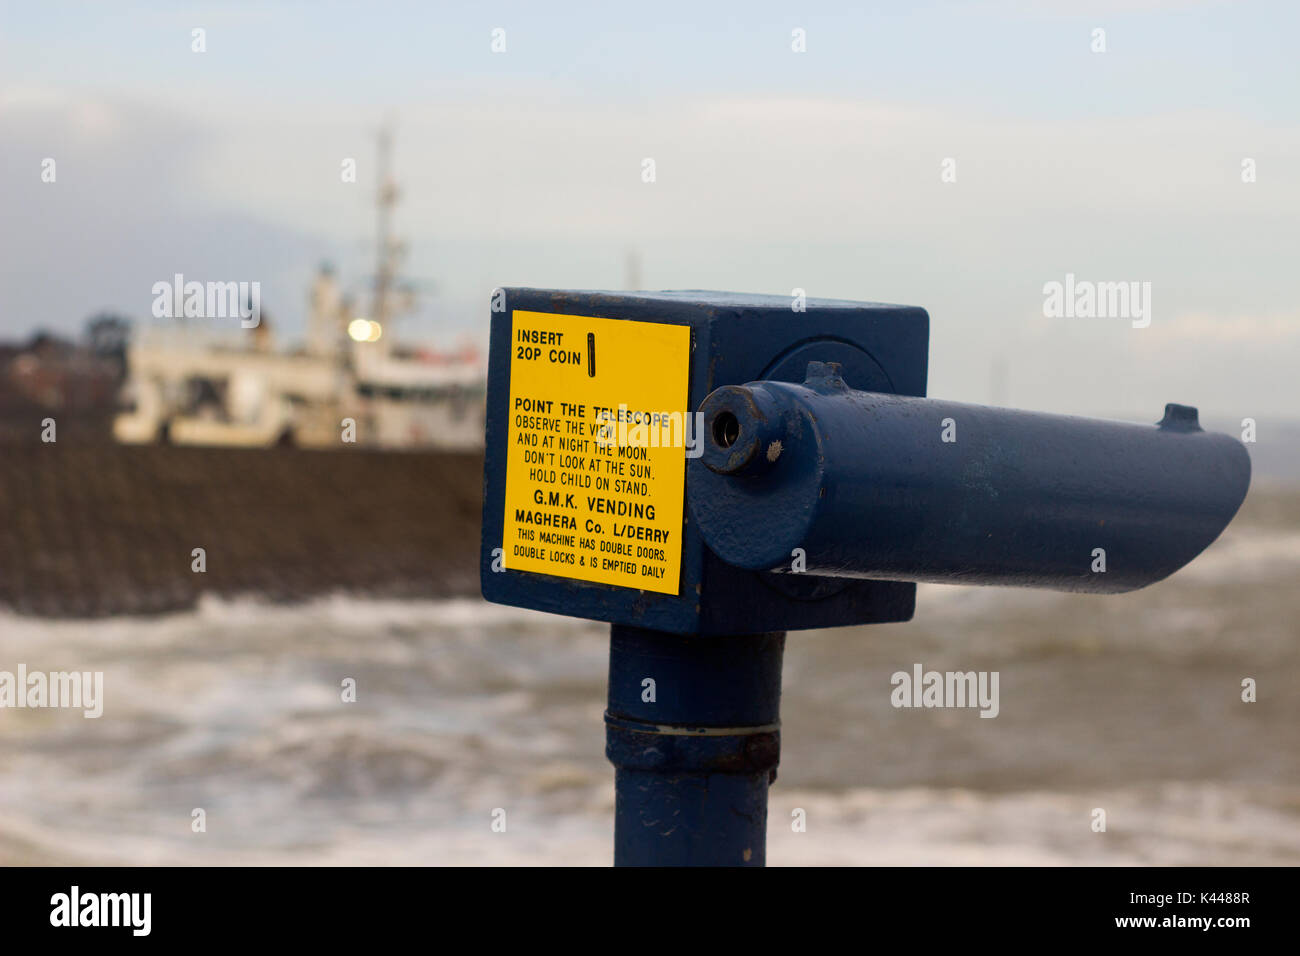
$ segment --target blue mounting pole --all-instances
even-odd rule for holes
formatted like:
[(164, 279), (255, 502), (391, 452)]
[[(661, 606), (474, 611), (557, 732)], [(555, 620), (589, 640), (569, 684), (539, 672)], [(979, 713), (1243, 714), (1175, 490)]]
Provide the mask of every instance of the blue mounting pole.
[(700, 637), (678, 635), (616, 624), (612, 626), (605, 754), (615, 766), (615, 866), (762, 866), (765, 862), (768, 786), (775, 780), (780, 748), (779, 711), (784, 633)]

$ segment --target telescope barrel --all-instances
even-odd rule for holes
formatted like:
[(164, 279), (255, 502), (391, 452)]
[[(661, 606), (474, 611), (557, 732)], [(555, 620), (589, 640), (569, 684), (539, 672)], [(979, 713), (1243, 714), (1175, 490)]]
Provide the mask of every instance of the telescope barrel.
[(1245, 499), (1251, 464), (1243, 445), (1229, 436), (1202, 431), (1194, 408), (1169, 404), (1163, 421), (1153, 426), (1013, 410), (849, 389), (835, 364), (813, 362), (803, 385), (768, 381), (718, 388), (701, 404), (705, 432), (703, 457), (690, 463), (687, 495), (692, 515), (708, 547), (723, 561), (741, 568), (832, 577), (1032, 587), (1102, 593), (1126, 592), (1159, 581), (1191, 561), (1219, 535)]

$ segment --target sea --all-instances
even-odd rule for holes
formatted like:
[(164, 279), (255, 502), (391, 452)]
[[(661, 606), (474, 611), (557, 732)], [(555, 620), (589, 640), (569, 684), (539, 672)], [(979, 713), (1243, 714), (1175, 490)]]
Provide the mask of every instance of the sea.
[[(606, 865), (612, 861), (613, 773), (602, 752), (607, 626), (464, 599), (404, 601), (337, 595), (287, 605), (251, 597), (202, 600), (193, 610), (160, 616), (58, 621), (0, 612), (0, 670), (103, 671), (103, 716), (89, 719), (76, 709), (0, 709), (0, 864)], [(1111, 596), (921, 585), (911, 623), (790, 633), (785, 656), (781, 767), (769, 801), (768, 865), (1297, 865), (1300, 856), (1300, 490), (1256, 487), (1244, 513), (1204, 555), (1166, 581), (1134, 594)], [(892, 700), (893, 674), (927, 670), (998, 672), (1000, 708), (992, 720), (971, 708), (901, 708)]]

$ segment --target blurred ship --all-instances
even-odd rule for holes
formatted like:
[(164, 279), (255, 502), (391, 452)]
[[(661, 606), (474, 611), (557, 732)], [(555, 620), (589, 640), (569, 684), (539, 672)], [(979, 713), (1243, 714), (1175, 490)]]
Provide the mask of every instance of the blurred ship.
[[(377, 270), (356, 307), (331, 268), (322, 268), (310, 286), (310, 309), (304, 343), (290, 350), (274, 346), (269, 320), (221, 339), (211, 323), (177, 322), (144, 330), (120, 315), (92, 317), (81, 342), (40, 333), (26, 343), (0, 344), (0, 632), (7, 607), (21, 614), (80, 618), (122, 614), (153, 614), (195, 607), (204, 594), (299, 600), (330, 591), (403, 598), (474, 594), (481, 492), (486, 367), (471, 347), (447, 351), (394, 345), (394, 328), (413, 307), (414, 285), (397, 278), (403, 247), (391, 237), (390, 222), (397, 191), (387, 171), (387, 135), (381, 141)], [(210, 557), (202, 574), (190, 565), (195, 547)]]
[(376, 270), (368, 314), (360, 315), (328, 265), (322, 267), (312, 286), (306, 344), (293, 352), (274, 349), (269, 321), (262, 320), (241, 347), (205, 342), (190, 328), (154, 330), (129, 345), (120, 412), (113, 423), (113, 436), (121, 443), (253, 447), (292, 446), (311, 448), (337, 447), (343, 442), (378, 448), (478, 448), (483, 444), (486, 369), (478, 350), (470, 346), (448, 352), (394, 346), (392, 328), (399, 316), (413, 310), (414, 287), (398, 280), (398, 267), (406, 247), (391, 235), (392, 214), (399, 194), (390, 170), (391, 132), (380, 132)]
[(165, 334), (142, 337), (128, 347), (120, 414), (113, 421), (113, 435), (121, 443), (259, 447), (294, 446), (313, 448), (336, 447), (355, 436), (356, 445), (386, 448), (476, 448), (483, 443), (485, 371), (477, 349), (467, 348), (453, 352), (391, 348), (384, 332), (394, 313), (377, 293), (372, 319), (356, 317), (330, 268), (323, 268), (313, 284), (308, 343), (302, 350), (278, 351), (272, 347), (266, 322), (256, 328), (251, 347), (231, 347)]

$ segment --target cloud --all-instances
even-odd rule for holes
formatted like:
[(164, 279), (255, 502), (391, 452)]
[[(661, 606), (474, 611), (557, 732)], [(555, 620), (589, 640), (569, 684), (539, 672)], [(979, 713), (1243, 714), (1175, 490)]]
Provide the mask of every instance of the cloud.
[(1152, 338), (1151, 347), (1164, 347), (1175, 342), (1202, 345), (1220, 345), (1245, 346), (1262, 349), (1272, 349), (1282, 345), (1289, 345), (1298, 350), (1292, 357), (1300, 360), (1300, 312), (1278, 313), (1264, 315), (1254, 314), (1214, 315), (1194, 312), (1177, 315), (1162, 325), (1159, 340)]
[[(1010, 398), (1023, 406), (1073, 410), (1159, 407), (1172, 394), (1282, 408), (1291, 404), (1294, 355), (1290, 303), (1300, 185), (1281, 171), (1300, 162), (1300, 130), (1209, 112), (1047, 121), (827, 97), (679, 97), (633, 106), (559, 98), (540, 87), (527, 95), (421, 100), (397, 106), (396, 169), (404, 194), (396, 229), (413, 246), (408, 272), (436, 283), (429, 321), (480, 329), (486, 295), (494, 285), (617, 287), (627, 249), (639, 250), (647, 285), (659, 288), (722, 288), (903, 302), (927, 306), (932, 316), (932, 382), (950, 398), (984, 399), (993, 355), (1011, 359)], [(170, 111), (139, 101), (57, 97), (29, 90), (0, 104), (0, 169), (22, 228), (0, 235), (0, 329), (76, 322), (104, 305), (144, 314), (152, 282), (173, 275), (262, 281), (267, 307), (299, 325), (307, 279), (320, 257), (342, 258), (354, 278), (369, 268), (373, 233), (374, 133), (383, 114), (357, 105), (293, 106), (241, 101)], [(1152, 281), (1156, 317), (1151, 328), (1043, 321), (1041, 288), (1068, 272), (1097, 281)], [(39, 160), (59, 156), (58, 187), (39, 183)], [(1241, 183), (1241, 156), (1258, 159), (1259, 182)], [(341, 181), (341, 161), (358, 160), (358, 182)], [(956, 159), (957, 182), (941, 181), (941, 161)], [(656, 161), (657, 182), (642, 182), (642, 160)]]
[[(0, 231), (0, 336), (22, 335), (37, 327), (74, 331), (91, 315), (106, 308), (137, 318), (149, 314), (152, 284), (180, 272), (202, 279), (257, 279), (272, 287), (271, 302), (300, 299), (306, 263), (315, 261), (327, 244), (307, 239), (287, 225), (268, 222), (245, 205), (215, 202), (197, 186), (196, 172), (217, 133), (165, 110), (137, 103), (67, 96), (43, 90), (9, 90), (0, 101), (0, 182), (4, 183), (6, 228)], [(54, 159), (55, 181), (42, 181), (42, 162)]]

